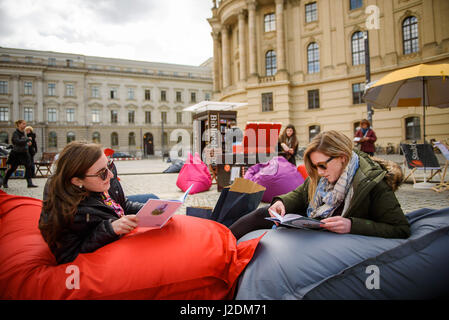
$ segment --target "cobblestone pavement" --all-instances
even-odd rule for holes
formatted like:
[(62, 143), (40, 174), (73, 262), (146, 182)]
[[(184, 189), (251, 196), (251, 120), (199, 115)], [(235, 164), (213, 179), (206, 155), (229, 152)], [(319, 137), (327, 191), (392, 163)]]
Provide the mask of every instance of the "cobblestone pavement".
[[(165, 174), (161, 172), (167, 168), (170, 164), (164, 162), (160, 159), (148, 159), (146, 160), (124, 161), (117, 161), (116, 164), (119, 174), (120, 180), (126, 195), (130, 195), (148, 193), (153, 193), (163, 199), (178, 199), (183, 193), (176, 185), (178, 174)], [(396, 195), (405, 213), (413, 211), (420, 208), (433, 208), (438, 209), (449, 207), (449, 191), (445, 191), (440, 193), (430, 190), (415, 189), (411, 183), (404, 183), (396, 193)], [(27, 189), (25, 179), (11, 179), (9, 182), (9, 188), (5, 190), (8, 193), (32, 197), (42, 199), (42, 193), (46, 180), (45, 178), (37, 178), (32, 181), (40, 187)], [(217, 190), (217, 186), (214, 184), (209, 191), (191, 195), (188, 196), (186, 202), (178, 211), (179, 214), (185, 214), (186, 206), (214, 207), (217, 200), (220, 194)]]

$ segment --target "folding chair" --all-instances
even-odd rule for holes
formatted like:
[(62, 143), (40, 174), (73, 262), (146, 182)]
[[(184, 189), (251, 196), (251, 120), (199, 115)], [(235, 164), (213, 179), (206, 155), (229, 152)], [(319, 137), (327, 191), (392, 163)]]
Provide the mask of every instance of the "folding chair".
[(53, 164), (56, 153), (52, 153), (44, 152), (42, 155), (41, 159), (39, 161), (35, 162), (35, 167), (38, 175), (42, 177), (47, 177), (52, 174), (51, 169), (51, 168)]
[(449, 190), (449, 182), (447, 182), (445, 177), (449, 166), (449, 146), (444, 143), (440, 142), (434, 142), (434, 145), (437, 146), (446, 159), (445, 165), (444, 165), (442, 169), (442, 173), (440, 174), (441, 178), (439, 183), (434, 187), (431, 189), (437, 192), (441, 192), (447, 190)]

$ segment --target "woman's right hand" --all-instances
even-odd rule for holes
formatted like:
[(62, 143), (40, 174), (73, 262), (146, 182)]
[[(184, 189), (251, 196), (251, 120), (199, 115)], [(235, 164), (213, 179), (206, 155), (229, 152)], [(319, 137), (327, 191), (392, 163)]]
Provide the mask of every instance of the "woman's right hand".
[(285, 214), (285, 207), (282, 201), (278, 200), (269, 208), (269, 212), (272, 217), (274, 217), (271, 213), (270, 211), (272, 210), (282, 216), (286, 215)]
[(137, 221), (138, 219), (136, 215), (125, 215), (120, 218), (116, 220), (111, 223), (114, 231), (117, 235), (126, 234), (130, 232), (136, 228), (137, 226)]

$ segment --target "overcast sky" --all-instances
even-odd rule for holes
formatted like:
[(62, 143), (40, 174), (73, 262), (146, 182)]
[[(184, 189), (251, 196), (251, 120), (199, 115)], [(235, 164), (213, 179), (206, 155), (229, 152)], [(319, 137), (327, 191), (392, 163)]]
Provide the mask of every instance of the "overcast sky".
[(199, 65), (213, 55), (211, 29), (206, 19), (211, 17), (212, 1), (208, 0), (0, 0), (0, 46), (14, 48), (39, 50), (146, 61), (193, 65)]

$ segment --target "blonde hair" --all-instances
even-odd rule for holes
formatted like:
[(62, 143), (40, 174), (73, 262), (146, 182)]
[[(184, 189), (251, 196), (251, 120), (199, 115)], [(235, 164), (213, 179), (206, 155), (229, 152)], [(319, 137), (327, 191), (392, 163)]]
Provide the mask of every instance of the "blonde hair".
[(310, 178), (310, 181), (308, 189), (308, 195), (309, 201), (312, 201), (318, 184), (319, 178), (317, 170), (312, 164), (310, 157), (311, 153), (318, 151), (330, 157), (344, 157), (346, 160), (345, 166), (348, 163), (352, 156), (352, 148), (353, 148), (351, 139), (339, 132), (334, 130), (321, 132), (312, 139), (305, 151), (304, 156), (304, 163), (308, 174)]
[(32, 126), (27, 126), (26, 128), (25, 126), (25, 131), (30, 130), (32, 132), (34, 132), (34, 130)]
[(18, 128), (21, 123), (25, 122), (26, 121), (22, 119), (18, 119), (20, 120), (15, 121), (15, 126)]

